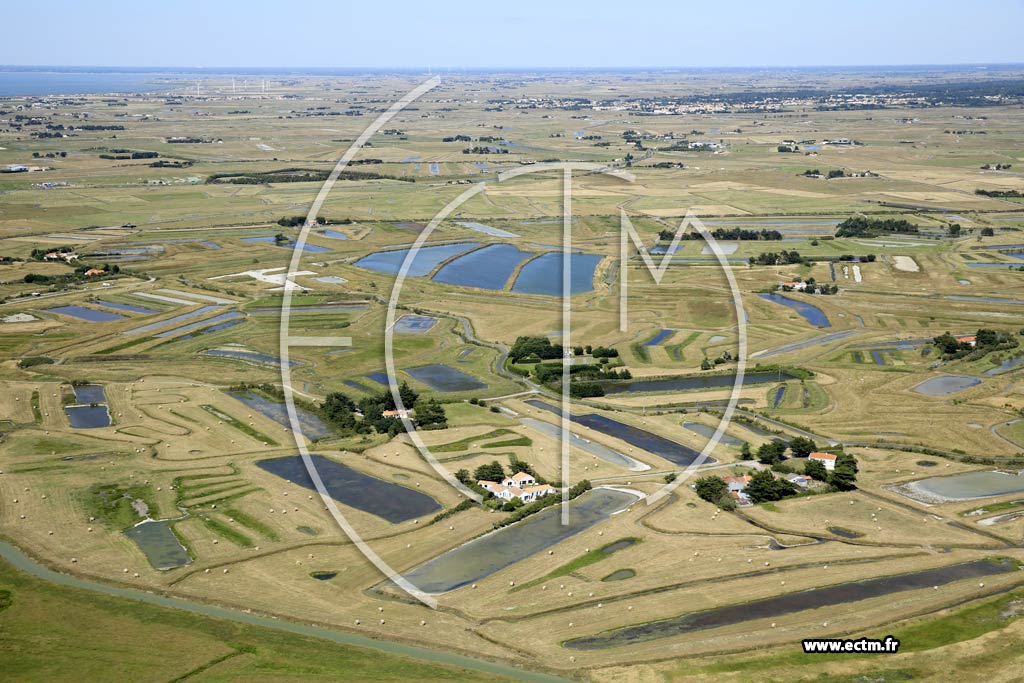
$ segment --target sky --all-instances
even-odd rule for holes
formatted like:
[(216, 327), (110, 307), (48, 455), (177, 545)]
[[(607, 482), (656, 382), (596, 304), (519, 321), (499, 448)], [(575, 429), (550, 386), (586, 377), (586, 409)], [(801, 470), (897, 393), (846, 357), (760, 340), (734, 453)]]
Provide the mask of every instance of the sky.
[(1024, 63), (1024, 0), (770, 0), (691, 3), (684, 0), (588, 0), (516, 0), (508, 2), (454, 0), (366, 2), (327, 0), (264, 2), (257, 0), (174, 0), (170, 2), (51, 0), (45, 3), (5, 3), (3, 22), (7, 27), (0, 43), (0, 65), (374, 68), (457, 69), (554, 67), (561, 68), (867, 65), (1005, 63)]

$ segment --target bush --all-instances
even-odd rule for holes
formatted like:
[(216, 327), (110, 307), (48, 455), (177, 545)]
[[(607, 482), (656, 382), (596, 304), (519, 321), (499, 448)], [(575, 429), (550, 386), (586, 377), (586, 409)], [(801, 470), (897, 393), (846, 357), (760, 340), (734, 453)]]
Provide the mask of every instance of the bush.
[(44, 356), (32, 356), (21, 359), (17, 365), (21, 368), (28, 368), (40, 365), (53, 364), (55, 361), (51, 358)]

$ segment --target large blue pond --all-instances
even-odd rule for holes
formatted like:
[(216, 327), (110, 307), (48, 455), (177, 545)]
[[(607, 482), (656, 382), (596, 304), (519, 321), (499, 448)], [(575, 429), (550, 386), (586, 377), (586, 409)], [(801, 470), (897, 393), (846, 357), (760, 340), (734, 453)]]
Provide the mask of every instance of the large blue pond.
[(570, 502), (568, 510), (568, 524), (561, 524), (561, 510), (555, 507), (546, 509), (522, 521), (476, 539), (443, 554), (405, 573), (405, 578), (421, 590), (435, 594), (447, 592), (479, 580), (546, 549), (589, 528), (625, 508), (637, 499), (633, 495), (617, 490), (598, 488)]
[[(558, 296), (562, 296), (562, 280), (563, 256), (561, 251), (542, 255), (524, 265), (511, 290), (518, 293)], [(604, 258), (600, 255), (573, 253), (570, 257), (571, 278), (570, 285), (570, 294), (577, 294), (592, 291), (594, 274), (597, 264)]]
[(68, 305), (46, 309), (47, 312), (70, 316), (91, 322), (110, 322), (125, 319), (125, 316), (109, 312), (92, 309), (74, 305)]
[[(477, 247), (480, 243), (458, 243), (442, 245), (423, 247), (418, 251), (407, 273), (410, 276), (423, 276), (428, 274), (440, 263), (456, 255)], [(356, 266), (387, 274), (397, 274), (410, 250), (405, 249), (373, 253), (354, 262)]]
[(125, 531), (125, 535), (136, 543), (146, 556), (151, 565), (158, 570), (166, 570), (186, 565), (191, 563), (191, 558), (174, 532), (169, 520), (146, 520)]
[[(291, 249), (295, 247), (295, 242), (290, 240), (283, 242), (277, 242), (274, 236), (261, 236), (257, 237), (242, 238), (242, 242), (259, 243), (268, 243), (277, 246)], [(313, 244), (307, 242), (303, 248), (303, 252), (319, 253), (332, 251), (329, 248)]]
[(431, 364), (419, 367), (406, 369), (405, 372), (415, 379), (440, 392), (449, 392), (466, 391), (487, 388), (487, 384), (481, 382), (475, 378), (449, 366), (438, 364)]
[[(310, 456), (321, 479), (330, 496), (340, 503), (374, 515), (392, 523), (400, 523), (442, 510), (441, 505), (431, 497), (418, 491), (370, 476), (345, 465), (315, 454)], [(257, 467), (311, 490), (316, 490), (301, 456), (287, 456), (281, 458), (259, 461)]]
[(972, 471), (945, 477), (933, 477), (912, 482), (912, 488), (936, 496), (952, 500), (965, 500), (1024, 492), (1024, 475), (1015, 475), (999, 471)]
[(221, 307), (214, 305), (206, 305), (183, 314), (167, 319), (154, 322), (140, 327), (125, 331), (124, 334), (134, 334), (147, 333), (153, 330), (173, 324), (181, 322), (185, 320), (203, 315), (212, 311), (218, 310)]
[(72, 387), (77, 402), (81, 404), (98, 403), (102, 403), (106, 402), (105, 392), (103, 386), (94, 384), (92, 385), (80, 385)]
[(982, 380), (974, 377), (953, 375), (945, 375), (929, 379), (914, 387), (912, 390), (918, 393), (934, 396), (945, 395), (956, 393), (980, 384)]
[[(285, 404), (271, 401), (263, 397), (247, 392), (227, 392), (231, 396), (240, 401), (249, 408), (282, 425), (290, 428), (291, 424)], [(316, 415), (299, 407), (295, 407), (297, 415), (304, 436), (313, 439), (320, 439), (331, 433), (329, 427)]]
[(85, 429), (100, 428), (110, 426), (111, 420), (107, 405), (84, 405), (82, 406), (66, 406), (64, 409), (69, 421), (71, 427), (78, 429)]
[[(694, 462), (700, 455), (699, 451), (649, 432), (597, 414), (571, 415), (571, 421), (599, 432), (622, 440), (631, 445), (663, 458), (678, 465), (687, 466)], [(532, 406), (558, 415), (562, 414), (561, 409), (536, 399), (530, 399), (525, 402)], [(713, 458), (708, 458), (706, 462), (714, 462)]]
[(517, 265), (532, 255), (508, 244), (493, 244), (455, 259), (442, 267), (434, 277), (433, 281), (463, 286), (497, 290), (503, 289)]
[[(252, 351), (229, 349), (209, 349), (203, 354), (212, 356), (230, 358), (263, 364), (277, 366), (281, 366), (281, 360), (279, 357)], [(293, 367), (299, 364), (295, 361), (289, 360), (289, 366)]]
[(104, 300), (95, 300), (97, 304), (120, 310), (145, 314), (153, 314), (160, 311), (140, 306), (115, 302)]
[(811, 324), (820, 327), (832, 327), (825, 313), (817, 307), (811, 304), (801, 301), (797, 301), (774, 293), (772, 294), (760, 294), (760, 297), (766, 300), (789, 307), (794, 310), (802, 317)]
[(154, 336), (162, 338), (179, 335), (198, 329), (208, 327), (226, 321), (239, 319), (245, 316), (241, 313), (232, 311), (220, 314), (211, 318), (177, 327), (157, 334)]
[[(734, 385), (736, 377), (735, 373), (718, 375), (710, 375), (684, 376), (659, 379), (628, 381), (620, 381), (601, 383), (607, 394), (622, 393), (685, 391), (703, 389), (728, 388)], [(791, 374), (783, 371), (764, 373), (744, 373), (743, 386), (760, 384), (796, 378)]]
[(567, 640), (562, 646), (574, 650), (597, 650), (638, 644), (706, 629), (712, 629), (759, 619), (766, 619), (815, 609), (826, 608), (911, 591), (941, 586), (958, 581), (973, 580), (1016, 570), (1015, 562), (1003, 560), (982, 559), (962, 564), (832, 585), (713, 608), (702, 611), (690, 612), (671, 618), (614, 628), (594, 635)]

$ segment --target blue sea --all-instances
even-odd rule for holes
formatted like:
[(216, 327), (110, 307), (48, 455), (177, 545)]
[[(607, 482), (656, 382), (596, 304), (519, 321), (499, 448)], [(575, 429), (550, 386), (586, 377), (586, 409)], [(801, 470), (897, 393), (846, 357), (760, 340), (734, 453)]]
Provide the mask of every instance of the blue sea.
[(168, 73), (67, 72), (47, 71), (0, 71), (0, 96), (30, 96), (114, 93), (129, 93), (167, 90), (173, 87), (188, 85), (191, 81), (183, 80), (173, 85), (162, 81), (169, 78), (190, 79), (193, 84), (196, 76)]

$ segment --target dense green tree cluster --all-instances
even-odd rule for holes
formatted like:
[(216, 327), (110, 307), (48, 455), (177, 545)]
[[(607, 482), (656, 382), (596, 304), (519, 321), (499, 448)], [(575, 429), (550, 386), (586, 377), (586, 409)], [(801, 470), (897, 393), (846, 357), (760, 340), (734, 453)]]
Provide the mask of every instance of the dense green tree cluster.
[(954, 336), (948, 332), (933, 338), (933, 342), (942, 355), (947, 359), (955, 359), (962, 358), (970, 354), (979, 357), (1000, 348), (1012, 348), (1017, 346), (1018, 342), (1011, 334), (988, 328), (979, 328), (975, 334), (974, 345), (967, 341), (961, 342)]
[[(371, 429), (379, 433), (395, 434), (402, 430), (401, 418), (393, 416), (385, 416), (384, 412), (397, 409), (390, 390), (385, 390), (378, 394), (363, 398), (356, 402), (342, 392), (330, 392), (319, 406), (319, 411), (324, 420), (342, 432), (355, 433), (368, 433)], [(419, 394), (403, 381), (399, 387), (399, 394), (406, 410), (415, 410), (415, 424), (422, 429), (442, 429), (448, 427), (444, 407), (434, 399), (419, 402)]]
[(694, 482), (694, 487), (698, 496), (709, 502), (720, 505), (726, 500), (731, 504), (732, 502), (728, 495), (728, 490), (726, 482), (722, 478), (712, 475), (699, 478)]
[(861, 215), (857, 215), (849, 218), (838, 224), (835, 237), (866, 237), (875, 236), (881, 233), (918, 233), (920, 228), (907, 220), (899, 218), (871, 218)]
[(788, 251), (784, 250), (778, 253), (774, 252), (763, 252), (757, 256), (751, 256), (748, 262), (752, 265), (788, 265), (805, 263), (806, 259), (800, 255), (797, 251)]
[(976, 189), (975, 194), (982, 196), (997, 198), (1015, 198), (1024, 197), (1024, 193), (1017, 190), (992, 190)]
[(552, 343), (547, 337), (539, 336), (519, 336), (509, 351), (509, 358), (513, 363), (529, 358), (535, 358), (543, 360), (549, 359), (562, 358), (565, 353), (562, 345)]
[(751, 474), (751, 480), (744, 489), (744, 493), (755, 503), (776, 501), (788, 497), (796, 495), (797, 491), (796, 486), (786, 479), (776, 478), (770, 470), (759, 470)]
[(819, 460), (814, 460), (808, 459), (804, 464), (804, 473), (808, 476), (815, 480), (824, 482), (828, 480), (828, 472), (823, 462)]
[[(778, 241), (783, 239), (783, 235), (779, 230), (768, 229), (752, 230), (738, 227), (730, 228), (717, 228), (709, 232), (716, 240), (747, 241)], [(668, 229), (659, 231), (659, 239), (663, 241), (672, 241), (676, 235), (674, 231)], [(693, 240), (704, 239), (703, 235), (698, 232), (687, 232), (682, 235), (681, 240)]]
[(842, 451), (836, 453), (837, 457), (833, 471), (829, 472), (827, 481), (834, 490), (841, 491), (846, 491), (856, 489), (856, 476), (859, 469), (855, 457)]

